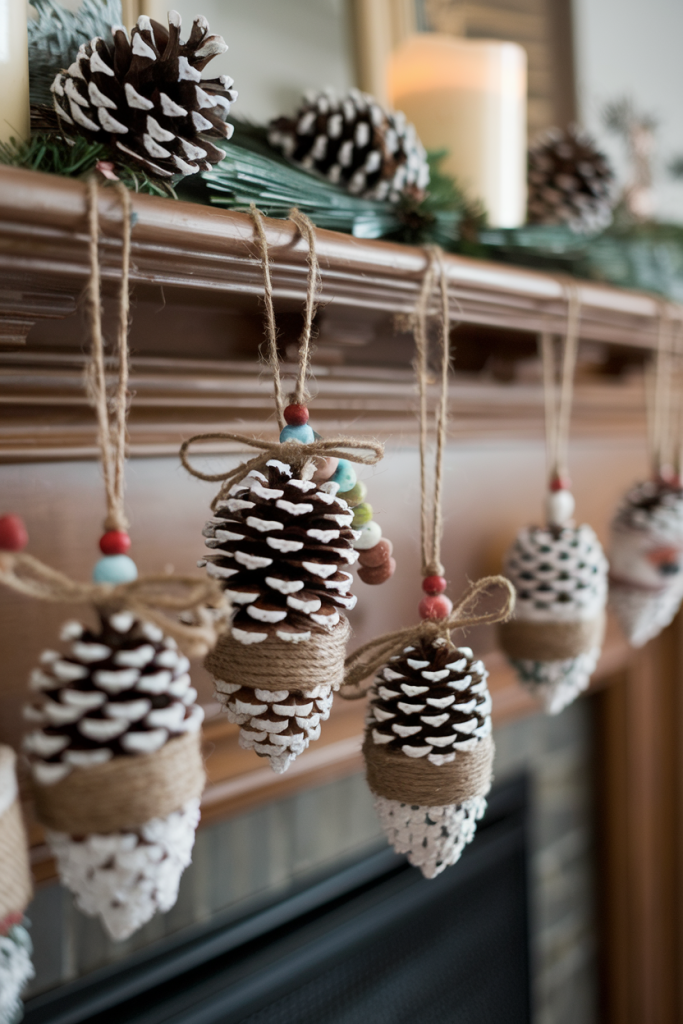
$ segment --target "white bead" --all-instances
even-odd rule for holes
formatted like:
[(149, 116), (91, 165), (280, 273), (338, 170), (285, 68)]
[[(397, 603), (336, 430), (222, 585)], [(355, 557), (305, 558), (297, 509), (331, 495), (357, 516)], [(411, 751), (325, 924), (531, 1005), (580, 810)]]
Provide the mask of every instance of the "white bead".
[(376, 521), (372, 520), (359, 530), (359, 535), (353, 542), (353, 548), (357, 550), (369, 550), (378, 543), (382, 536), (382, 529)]
[(557, 526), (565, 526), (570, 524), (575, 507), (575, 501), (571, 491), (564, 489), (554, 491), (549, 491), (546, 497), (546, 519), (549, 524)]

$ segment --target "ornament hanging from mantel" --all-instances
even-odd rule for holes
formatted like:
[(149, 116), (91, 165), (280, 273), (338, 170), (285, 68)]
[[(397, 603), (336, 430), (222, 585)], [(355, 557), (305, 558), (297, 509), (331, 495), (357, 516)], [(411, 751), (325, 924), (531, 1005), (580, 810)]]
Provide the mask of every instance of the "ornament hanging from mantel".
[[(420, 400), (421, 522), (423, 597), (419, 607), (422, 622), (372, 640), (348, 657), (342, 696), (352, 700), (368, 692), (363, 681), (374, 674), (363, 750), (367, 779), (385, 835), (398, 854), (402, 853), (430, 879), (458, 860), (464, 848), (474, 837), (478, 820), (483, 816), (491, 783), (494, 748), (491, 732), (491, 703), (485, 667), (469, 647), (455, 645), (452, 630), (502, 620), (512, 612), (515, 592), (504, 577), (485, 578), (472, 586), (455, 609), (445, 593), (447, 584), (440, 558), (443, 455), (446, 440), (450, 327), (448, 287), (440, 250), (431, 250), (422, 288), (415, 329)], [(437, 275), (441, 299), (440, 384), (433, 491), (430, 495), (427, 483), (427, 380), (428, 364), (427, 311)], [(499, 586), (506, 595), (501, 610), (477, 613), (477, 604), (487, 591)]]
[[(182, 444), (181, 458), (188, 471), (201, 479), (222, 483), (203, 533), (209, 552), (199, 563), (224, 587), (234, 607), (232, 625), (204, 661), (230, 720), (240, 726), (239, 745), (269, 759), (272, 768), (280, 773), (320, 735), (321, 724), (329, 715), (334, 692), (341, 685), (349, 625), (345, 612), (355, 606), (356, 598), (351, 592), (353, 563), (361, 561), (359, 575), (367, 584), (381, 584), (393, 574), (395, 566), (391, 548), (365, 499), (366, 485), (357, 479), (353, 463), (373, 465), (383, 456), (382, 444), (345, 437), (323, 440), (309, 425), (307, 382), (319, 271), (312, 224), (296, 209), (290, 216), (308, 246), (309, 272), (296, 384), (286, 406), (281, 381), (267, 239), (260, 212), (251, 209), (263, 268), (268, 365), (273, 377), (276, 414), (281, 433), (277, 443), (237, 434), (201, 435)], [(187, 452), (195, 442), (225, 440), (260, 449), (262, 453), (226, 473), (204, 474), (188, 463)]]
[[(32, 887), (26, 835), (19, 798), (15, 767), (16, 758), (13, 749), (0, 744), (0, 1024), (16, 1024), (22, 1017), (21, 993), (27, 983), (34, 975), (31, 959), (32, 947), (25, 921), (24, 913), (32, 897)], [(3, 527), (3, 519), (0, 519), (0, 531)], [(5, 523), (5, 528), (12, 528), (11, 524)]]
[(651, 478), (633, 486), (622, 499), (611, 523), (609, 603), (632, 647), (640, 647), (660, 633), (674, 618), (683, 599), (683, 463), (681, 448), (683, 441), (683, 386), (680, 343), (683, 326), (683, 309), (662, 303), (660, 314), (658, 348), (655, 361), (654, 381), (649, 389), (648, 413)]
[(519, 533), (506, 558), (504, 573), (516, 588), (517, 598), (514, 619), (499, 626), (500, 643), (524, 685), (543, 702), (548, 714), (557, 714), (587, 687), (600, 655), (604, 633), (607, 592), (607, 563), (600, 542), (591, 527), (585, 524), (576, 526), (573, 521), (574, 503), (567, 470), (567, 453), (574, 374), (578, 347), (580, 312), (578, 292), (572, 287), (568, 295), (568, 320), (561, 372), (561, 385), (557, 394), (554, 340), (550, 334), (542, 335), (542, 346), (549, 480), (546, 502), (546, 525), (525, 527)]
[(121, 185), (116, 187), (121, 202), (123, 225), (122, 262), (115, 355), (117, 366), (113, 388), (107, 385), (102, 327), (98, 249), (98, 189), (92, 180), (88, 186), (90, 274), (89, 289), (91, 344), (88, 383), (98, 422), (98, 435), (108, 512), (92, 583), (77, 583), (22, 551), (28, 539), (20, 519), (9, 515), (0, 521), (0, 582), (20, 593), (56, 603), (92, 604), (97, 625), (68, 621), (61, 632), (62, 649), (46, 649), (29, 680), (33, 698), (24, 711), (31, 728), (23, 740), (31, 771), (35, 810), (57, 862), (59, 876), (85, 914), (99, 916), (112, 938), (126, 939), (158, 911), (168, 911), (176, 901), (181, 873), (190, 861), (205, 775), (200, 750), (201, 709), (197, 704), (186, 655), (203, 655), (215, 642), (224, 617), (225, 599), (216, 584), (195, 578), (164, 575), (139, 578), (128, 552), (130, 541), (123, 497), (124, 485), (128, 366), (129, 270), (131, 234), (130, 195)]

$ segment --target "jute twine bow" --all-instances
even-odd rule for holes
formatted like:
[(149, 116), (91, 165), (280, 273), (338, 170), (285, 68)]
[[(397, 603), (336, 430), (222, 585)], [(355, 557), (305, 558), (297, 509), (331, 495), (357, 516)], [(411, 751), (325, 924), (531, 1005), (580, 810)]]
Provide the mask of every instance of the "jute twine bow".
[[(394, 655), (421, 641), (432, 641), (440, 637), (450, 642), (451, 630), (477, 625), (506, 621), (513, 613), (515, 601), (515, 590), (509, 580), (502, 576), (490, 576), (471, 584), (465, 595), (447, 618), (438, 620), (426, 619), (418, 623), (378, 637), (363, 645), (347, 658), (344, 686), (341, 692), (346, 699), (356, 699), (364, 696), (370, 689), (375, 672)], [(500, 587), (503, 592), (503, 604), (497, 609), (478, 614), (475, 610), (479, 599), (493, 587)], [(365, 686), (360, 685), (369, 679)]]
[[(185, 576), (176, 577), (168, 575), (149, 576), (118, 585), (77, 582), (28, 554), (0, 552), (0, 583), (22, 594), (48, 602), (71, 603), (91, 602), (100, 610), (110, 613), (125, 609), (137, 617), (155, 623), (178, 642), (189, 655), (203, 655), (213, 646), (227, 619), (228, 601), (216, 582)], [(127, 530), (128, 522), (124, 510), (124, 478), (127, 411), (129, 284), (131, 236), (130, 195), (123, 185), (115, 188), (122, 204), (123, 220), (122, 260), (117, 333), (117, 382), (111, 401), (107, 388), (101, 319), (102, 312), (100, 291), (98, 185), (92, 180), (87, 184), (90, 269), (88, 290), (91, 337), (91, 357), (86, 373), (88, 391), (97, 415), (98, 435), (107, 504), (106, 530)], [(184, 614), (189, 623), (169, 617), (168, 613)]]
[[(214, 645), (226, 614), (227, 602), (216, 581), (184, 576), (152, 575), (119, 585), (84, 583), (75, 581), (29, 554), (2, 552), (0, 556), (0, 583), (26, 596), (53, 603), (76, 603), (91, 602), (100, 610), (109, 614), (124, 610), (145, 621), (153, 622), (175, 639), (185, 652), (192, 656), (204, 655)], [(190, 623), (181, 622), (165, 613), (182, 613), (196, 621)]]
[[(196, 435), (182, 443), (179, 455), (183, 466), (193, 477), (210, 482), (221, 482), (222, 486), (211, 505), (213, 511), (233, 486), (254, 470), (262, 470), (270, 459), (277, 459), (292, 466), (303, 476), (314, 473), (313, 459), (317, 457), (336, 457), (367, 465), (375, 465), (384, 455), (384, 445), (374, 441), (360, 441), (350, 437), (318, 439), (306, 444), (296, 441), (274, 442), (239, 433), (220, 432)], [(291, 209), (290, 218), (308, 244), (308, 271), (302, 330), (299, 341), (297, 377), (289, 401), (296, 404), (305, 404), (309, 397), (306, 384), (310, 368), (311, 343), (316, 304), (316, 293), (320, 273), (316, 250), (314, 227), (308, 218), (297, 209)], [(261, 267), (263, 271), (266, 343), (264, 360), (272, 373), (277, 420), (281, 431), (285, 425), (284, 413), (285, 403), (278, 349), (269, 253), (262, 215), (252, 202), (251, 213), (259, 246)], [(190, 448), (196, 444), (210, 441), (227, 441), (263, 450), (260, 454), (231, 470), (213, 474), (200, 472), (188, 459)]]
[(561, 367), (559, 389), (557, 385), (558, 369), (556, 365), (553, 334), (546, 332), (542, 334), (540, 339), (543, 373), (548, 480), (568, 478), (568, 444), (575, 371), (578, 351), (580, 316), (580, 298), (578, 290), (573, 284), (566, 287), (567, 295), (567, 323)]

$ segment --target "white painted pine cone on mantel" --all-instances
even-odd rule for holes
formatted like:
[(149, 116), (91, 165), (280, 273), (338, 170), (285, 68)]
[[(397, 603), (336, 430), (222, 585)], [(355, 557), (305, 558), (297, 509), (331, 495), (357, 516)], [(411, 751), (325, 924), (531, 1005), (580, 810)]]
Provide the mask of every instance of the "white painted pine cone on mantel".
[[(203, 711), (196, 703), (197, 693), (191, 685), (188, 660), (155, 624), (137, 620), (129, 611), (103, 612), (97, 632), (72, 621), (64, 625), (60, 638), (68, 644), (67, 652), (45, 651), (29, 682), (34, 695), (24, 714), (33, 727), (23, 744), (31, 767), (37, 811), (58, 864), (61, 880), (75, 894), (78, 907), (89, 915), (100, 917), (113, 939), (125, 939), (159, 911), (167, 911), (175, 904), (181, 873), (190, 862), (204, 777), (198, 743)], [(174, 770), (186, 779), (175, 790), (172, 776), (164, 783), (164, 773)], [(139, 786), (135, 800), (132, 787)]]

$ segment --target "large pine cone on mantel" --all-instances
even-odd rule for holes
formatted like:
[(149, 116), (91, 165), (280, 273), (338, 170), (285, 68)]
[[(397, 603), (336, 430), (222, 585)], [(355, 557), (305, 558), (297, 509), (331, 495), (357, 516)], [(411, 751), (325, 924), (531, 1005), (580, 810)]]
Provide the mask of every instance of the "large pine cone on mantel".
[(163, 178), (192, 174), (218, 163), (226, 154), (207, 137), (230, 138), (234, 127), (224, 121), (237, 94), (228, 76), (202, 81), (201, 71), (213, 57), (228, 50), (221, 36), (211, 35), (205, 17), (196, 18), (187, 42), (180, 41), (181, 16), (171, 10), (168, 28), (141, 15), (129, 38), (124, 27), (113, 27), (113, 46), (99, 37), (80, 47), (76, 59), (67, 70), (56, 75), (52, 88), (54, 105), (62, 130), (69, 136), (84, 135), (92, 141), (109, 144), (114, 160), (139, 163), (150, 175)]

